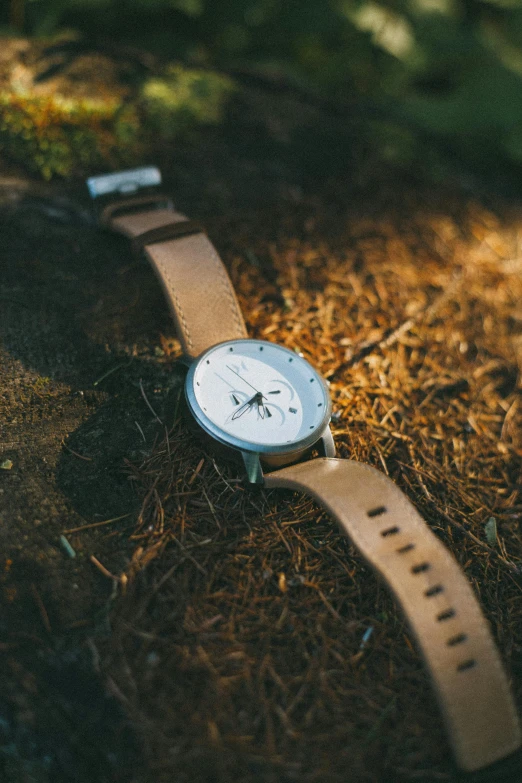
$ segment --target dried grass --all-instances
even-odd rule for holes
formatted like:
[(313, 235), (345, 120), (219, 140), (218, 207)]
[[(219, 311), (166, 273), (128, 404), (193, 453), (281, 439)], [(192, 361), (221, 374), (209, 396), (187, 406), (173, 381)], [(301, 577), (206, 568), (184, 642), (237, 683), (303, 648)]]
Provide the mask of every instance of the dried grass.
[[(244, 486), (238, 470), (217, 458), (194, 435), (182, 404), (169, 436), (133, 474), (144, 499), (128, 590), (117, 602), (103, 666), (140, 730), (154, 781), (331, 781), (454, 780), (454, 773), (436, 705), (406, 624), (389, 595), (325, 513), (306, 497)], [(503, 218), (479, 204), (445, 193), (393, 192), (393, 188), (362, 198), (356, 213), (340, 187), (319, 199), (285, 206), (283, 213), (243, 214), (210, 226), (234, 280), (252, 334), (300, 350), (330, 381), (334, 409), (333, 428), (339, 456), (373, 464), (396, 481), (458, 560), (479, 597), (512, 677), (519, 705), (522, 697), (521, 460), (522, 274), (520, 216), (503, 208)], [(488, 544), (484, 527), (491, 516), (497, 520), (498, 540)]]

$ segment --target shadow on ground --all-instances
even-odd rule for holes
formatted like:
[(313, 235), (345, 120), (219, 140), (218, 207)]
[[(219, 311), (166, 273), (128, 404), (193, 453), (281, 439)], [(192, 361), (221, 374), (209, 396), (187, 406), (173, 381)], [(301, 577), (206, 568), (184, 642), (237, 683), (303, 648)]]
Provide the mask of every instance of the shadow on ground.
[[(86, 638), (107, 634), (112, 584), (89, 560), (92, 554), (117, 574), (126, 567), (131, 552), (126, 534), (138, 514), (139, 503), (125, 470), (124, 459), (141, 460), (141, 450), (150, 447), (157, 427), (144, 402), (142, 391), (160, 407), (171, 382), (166, 371), (151, 360), (153, 340), (167, 324), (159, 290), (144, 264), (128, 272), (133, 263), (119, 244), (65, 215), (54, 214), (48, 202), (26, 197), (1, 213), (0, 356), (2, 379), (0, 394), (2, 460), (11, 460), (12, 469), (0, 471), (1, 571), (0, 770), (8, 783), (75, 781), (130, 781), (139, 765), (139, 753), (118, 701), (107, 692), (95, 670), (92, 650), (86, 646)], [(68, 530), (113, 519), (115, 523), (64, 534)]]

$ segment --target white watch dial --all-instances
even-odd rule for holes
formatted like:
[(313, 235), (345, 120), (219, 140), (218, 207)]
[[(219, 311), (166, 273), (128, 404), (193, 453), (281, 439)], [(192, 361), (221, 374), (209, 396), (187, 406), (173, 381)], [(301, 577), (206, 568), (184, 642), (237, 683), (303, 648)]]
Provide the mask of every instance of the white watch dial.
[(205, 353), (191, 369), (187, 378), (187, 396), (190, 407), (202, 426), (219, 439), (236, 447), (267, 452), (273, 448), (279, 451), (290, 450), (294, 447), (314, 442), (320, 435), (329, 417), (330, 402), (324, 381), (309, 363), (297, 354), (281, 346), (260, 340), (238, 340), (217, 345)]

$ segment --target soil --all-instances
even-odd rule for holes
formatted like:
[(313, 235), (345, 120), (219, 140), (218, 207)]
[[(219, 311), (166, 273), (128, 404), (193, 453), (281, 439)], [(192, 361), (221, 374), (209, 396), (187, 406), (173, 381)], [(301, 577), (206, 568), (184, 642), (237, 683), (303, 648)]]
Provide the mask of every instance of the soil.
[[(0, 774), (7, 783), (147, 783), (151, 781), (301, 780), (326, 781), (456, 780), (436, 707), (401, 615), (347, 542), (312, 503), (281, 493), (246, 492), (234, 467), (220, 466), (192, 435), (182, 403), (177, 407), (183, 376), (178, 346), (158, 283), (144, 261), (132, 257), (124, 240), (101, 231), (92, 221), (82, 182), (41, 184), (4, 161), (0, 178), (0, 598)], [(508, 203), (466, 173), (455, 171), (435, 187), (412, 172), (383, 167), (356, 137), (356, 126), (290, 97), (252, 88), (237, 101), (224, 125), (157, 151), (167, 188), (185, 214), (204, 220), (238, 290), (252, 333), (302, 348), (332, 380), (340, 456), (363, 459), (389, 471), (456, 555), (480, 594), (513, 682), (519, 706), (522, 702), (522, 638), (503, 608), (520, 598), (520, 430), (512, 406), (520, 394), (520, 313), (509, 296), (510, 276), (501, 264), (518, 263), (518, 204)], [(412, 369), (393, 428), (379, 430), (376, 402), (348, 415), (342, 389), (364, 389), (372, 370), (372, 353), (395, 349), (425, 357), (426, 339), (446, 350), (444, 324), (427, 336), (415, 331), (415, 319), (445, 292), (462, 336), (436, 370), (422, 378), (428, 430), (444, 408), (447, 418), (432, 452), (427, 497), (400, 466), (417, 457), (406, 442), (419, 428), (407, 415), (419, 402)], [(266, 515), (287, 523), (297, 514), (302, 537), (333, 548), (329, 572), (313, 555), (319, 581), (336, 580), (307, 599), (307, 619), (299, 618), (301, 576), (283, 561), (290, 550)], [(500, 499), (465, 497), (450, 486), (457, 462), (439, 443), (450, 433), (472, 443), (462, 460), (485, 474)], [(188, 554), (176, 504), (193, 474), (199, 502), (209, 493), (210, 505), (187, 507), (186, 528), (216, 546), (210, 555)], [(473, 265), (469, 284), (501, 298), (471, 315), (451, 302), (454, 273)], [(443, 517), (445, 513), (484, 539), (484, 521), (495, 515), (503, 536), (500, 549), (486, 554)], [(351, 290), (330, 333), (323, 327), (332, 284)], [(279, 709), (279, 691), (299, 693), (311, 687), (292, 719)], [(376, 648), (368, 660), (345, 658), (347, 645), (357, 657), (361, 637), (371, 626)], [(490, 382), (478, 423), (474, 411), (477, 377)], [(379, 271), (392, 266), (396, 287), (387, 298), (379, 287)], [(252, 577), (268, 590), (265, 617), (248, 586)], [(165, 475), (166, 428), (179, 460)], [(312, 664), (320, 638), (333, 649), (332, 660)], [(232, 614), (246, 631), (211, 631)], [(487, 317), (499, 318), (489, 332), (478, 325)], [(414, 334), (395, 332), (410, 317)], [(426, 214), (437, 218), (437, 231), (428, 232)], [(279, 546), (270, 563), (257, 555)], [(342, 594), (342, 579), (359, 593)], [(166, 511), (159, 528), (159, 501)], [(349, 715), (342, 700), (354, 701)]]

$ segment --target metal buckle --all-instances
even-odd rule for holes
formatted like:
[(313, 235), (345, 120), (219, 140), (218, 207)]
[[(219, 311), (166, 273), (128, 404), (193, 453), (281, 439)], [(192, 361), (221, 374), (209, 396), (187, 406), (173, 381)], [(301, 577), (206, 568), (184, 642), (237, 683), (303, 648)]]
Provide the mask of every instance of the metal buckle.
[(132, 202), (134, 198), (137, 205), (142, 209), (149, 204), (147, 196), (150, 196), (150, 209), (169, 208), (174, 210), (174, 205), (169, 197), (158, 192), (158, 186), (161, 185), (162, 179), (160, 170), (154, 166), (148, 166), (91, 177), (86, 180), (87, 187), (94, 206), (94, 217), (97, 222), (105, 222), (103, 216), (118, 211), (118, 202), (122, 200), (122, 211), (132, 211)]
[(93, 199), (110, 195), (127, 196), (145, 188), (155, 187), (160, 185), (162, 180), (161, 174), (158, 168), (153, 166), (150, 166), (91, 177), (86, 180), (87, 185), (90, 194)]

